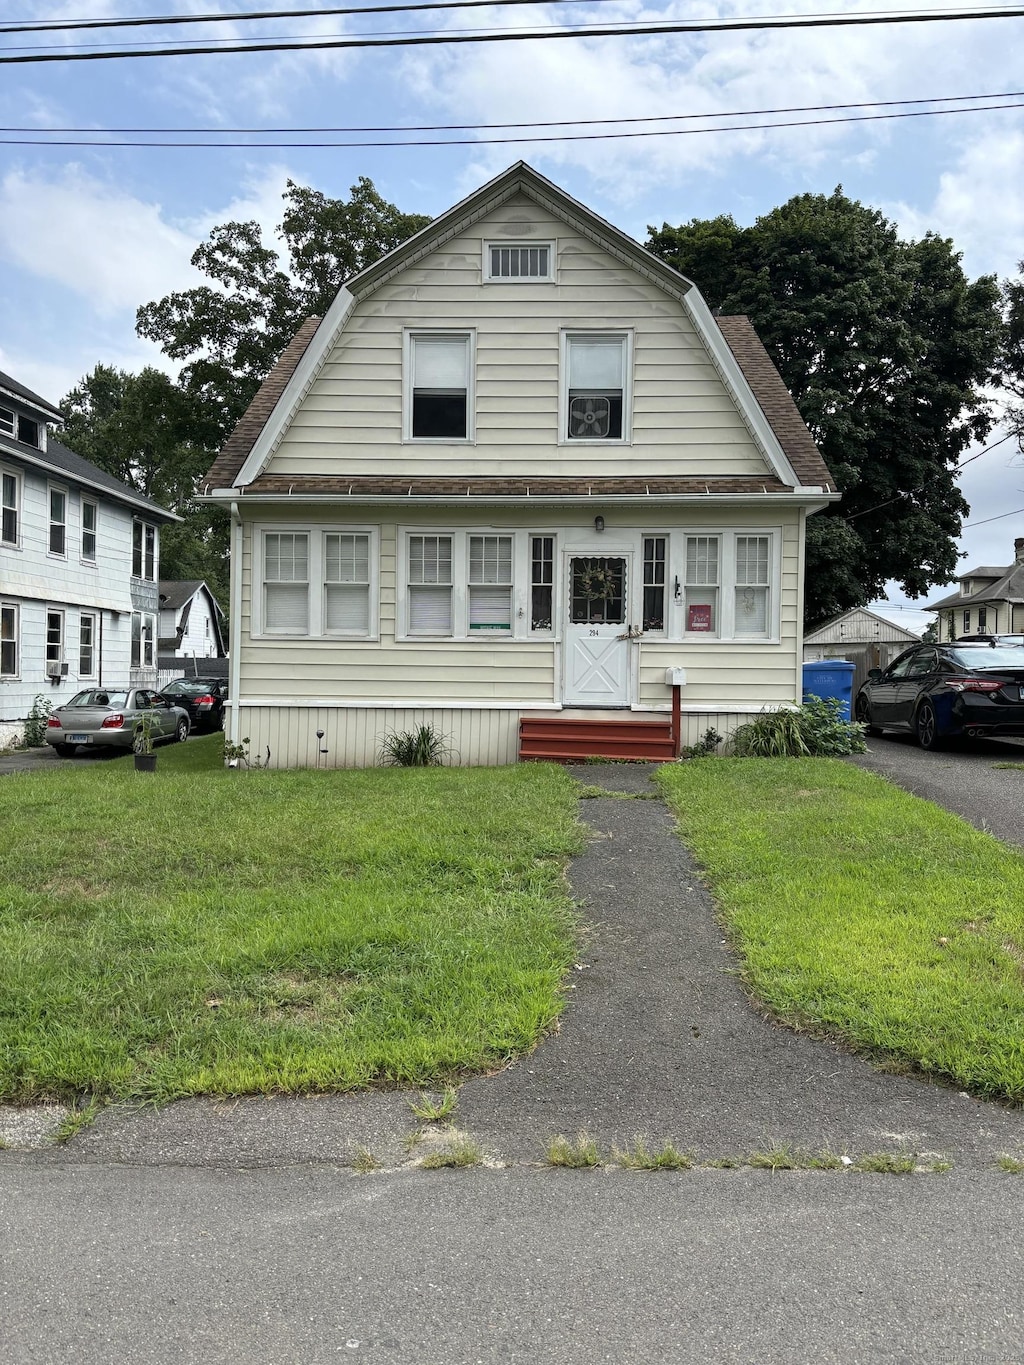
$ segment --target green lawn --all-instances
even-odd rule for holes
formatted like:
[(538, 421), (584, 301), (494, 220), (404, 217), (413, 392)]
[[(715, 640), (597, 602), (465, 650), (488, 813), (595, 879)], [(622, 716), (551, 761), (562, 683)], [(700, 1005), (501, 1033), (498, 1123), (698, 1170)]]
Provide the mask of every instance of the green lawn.
[(716, 759), (663, 767), (658, 776), (685, 838), (699, 859), (742, 960), (749, 985), (780, 1019), (840, 1036), (859, 1048), (944, 1077), (973, 1092), (1024, 1102), (1024, 855), (872, 774), (835, 760)]
[(574, 784), (559, 769), (538, 764), (487, 770), (374, 770), (358, 772), (227, 772), (219, 765), (220, 738), (160, 748), (157, 774), (135, 774), (131, 757), (0, 780), (0, 1097), (19, 1100), (84, 1093), (161, 1100), (189, 1094), (341, 1090), (377, 1083), (427, 1084), (489, 1067), (532, 1046), (562, 1009), (562, 978), (573, 958), (575, 922), (564, 879), (565, 859), (581, 845)]

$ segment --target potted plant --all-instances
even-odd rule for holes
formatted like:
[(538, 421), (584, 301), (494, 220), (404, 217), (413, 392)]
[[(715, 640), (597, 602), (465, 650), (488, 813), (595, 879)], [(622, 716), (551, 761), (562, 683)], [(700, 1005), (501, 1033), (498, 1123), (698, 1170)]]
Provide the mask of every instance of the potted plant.
[(154, 749), (154, 737), (158, 730), (155, 713), (152, 708), (144, 708), (135, 725), (133, 742), (135, 771), (156, 772), (157, 756)]

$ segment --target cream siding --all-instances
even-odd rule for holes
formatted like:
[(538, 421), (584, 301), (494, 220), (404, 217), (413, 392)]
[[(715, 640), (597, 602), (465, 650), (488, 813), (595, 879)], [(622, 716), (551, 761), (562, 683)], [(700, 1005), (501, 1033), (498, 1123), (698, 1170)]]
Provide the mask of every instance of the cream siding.
[[(267, 469), (275, 474), (527, 475), (612, 475), (633, 473), (640, 461), (646, 474), (767, 475), (770, 471), (680, 302), (523, 196), (491, 214), (357, 302), (344, 331), (293, 418)], [(559, 354), (562, 329), (630, 329), (634, 338), (632, 442), (559, 443)], [(469, 443), (402, 442), (403, 328), (472, 328), (475, 334), (475, 442)], [(482, 283), (483, 242), (493, 237), (557, 242), (557, 280), (553, 284)]]

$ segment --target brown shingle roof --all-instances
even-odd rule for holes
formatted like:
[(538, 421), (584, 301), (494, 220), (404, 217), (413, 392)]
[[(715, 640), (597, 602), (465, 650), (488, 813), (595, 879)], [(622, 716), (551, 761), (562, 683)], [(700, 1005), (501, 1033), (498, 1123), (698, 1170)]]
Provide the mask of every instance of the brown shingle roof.
[(747, 317), (736, 315), (715, 318), (720, 330), (739, 365), (754, 395), (802, 484), (836, 489), (835, 482), (782, 378)]
[(658, 496), (685, 494), (709, 495), (719, 493), (786, 493), (791, 488), (774, 477), (683, 478), (679, 477), (626, 478), (620, 477), (567, 478), (563, 477), (439, 477), (268, 475), (264, 473), (243, 491), (247, 494), (318, 494), (336, 496), (406, 498), (424, 497), (461, 498), (525, 498), (541, 500), (545, 497)]
[(278, 401), (299, 363), (319, 325), (320, 317), (312, 316), (303, 323), (258, 391), (234, 429), (207, 474), (204, 483), (206, 489), (231, 487), (270, 417)]

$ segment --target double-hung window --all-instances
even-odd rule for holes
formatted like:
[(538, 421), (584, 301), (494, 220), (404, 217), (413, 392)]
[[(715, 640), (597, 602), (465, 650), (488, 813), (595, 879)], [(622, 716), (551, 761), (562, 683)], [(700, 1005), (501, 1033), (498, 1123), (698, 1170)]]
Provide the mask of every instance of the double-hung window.
[(49, 510), (49, 524), (48, 549), (50, 554), (62, 557), (66, 556), (67, 504), (67, 491), (50, 485), (48, 490)]
[(685, 546), (683, 606), (684, 610), (684, 634), (719, 635), (720, 540), (719, 536), (687, 535)]
[(770, 537), (766, 535), (737, 535), (735, 539), (735, 599), (733, 628), (736, 636), (767, 638), (771, 632), (770, 599)]
[(408, 545), (409, 571), (408, 602), (408, 631), (410, 635), (426, 635), (449, 636), (454, 632), (452, 561), (452, 536), (436, 535), (410, 535)]
[(0, 606), (0, 677), (17, 677), (19, 673), (19, 610), (17, 604), (3, 602)]
[(156, 529), (154, 525), (136, 520), (133, 523), (133, 548), (132, 571), (133, 576), (148, 581), (155, 581), (156, 549)]
[(16, 548), (19, 543), (21, 504), (21, 476), (10, 469), (0, 469), (0, 543)]
[(472, 396), (473, 335), (469, 332), (408, 332), (406, 336), (406, 366), (405, 437), (412, 440), (465, 441), (472, 439), (473, 429)]
[(135, 612), (132, 617), (131, 668), (152, 668), (155, 663), (155, 618), (152, 614)]
[(663, 633), (666, 628), (666, 536), (652, 536), (643, 538), (643, 597), (642, 628), (645, 633)]
[(308, 634), (310, 621), (309, 604), (309, 532), (265, 532), (263, 539), (263, 629), (269, 633)]
[(254, 604), (254, 629), (257, 634), (321, 638), (325, 637), (372, 638), (376, 628), (377, 567), (377, 531), (306, 527), (300, 530), (258, 529), (254, 549), (258, 560), (261, 590)]
[(15, 436), (17, 431), (17, 420), (16, 415), (13, 410), (4, 407), (0, 407), (0, 434), (12, 436)]
[(628, 439), (629, 415), (629, 378), (630, 346), (628, 333), (599, 333), (569, 332), (563, 334), (562, 392), (562, 439), (568, 441), (622, 441)]
[(48, 674), (51, 666), (61, 666), (64, 658), (64, 613), (60, 610), (46, 611), (45, 658)]
[(91, 678), (95, 672), (95, 653), (96, 619), (95, 614), (83, 612), (80, 616), (79, 641), (79, 677), (84, 678)]
[(98, 506), (95, 501), (83, 498), (81, 502), (81, 559), (88, 563), (95, 563), (97, 555), (97, 534)]
[(551, 632), (553, 627), (554, 555), (554, 538), (550, 536), (532, 536), (530, 540), (531, 572), (530, 627), (533, 632)]
[(469, 535), (468, 611), (468, 625), (470, 633), (487, 632), (510, 632), (512, 628), (513, 596), (513, 538), (509, 535)]

